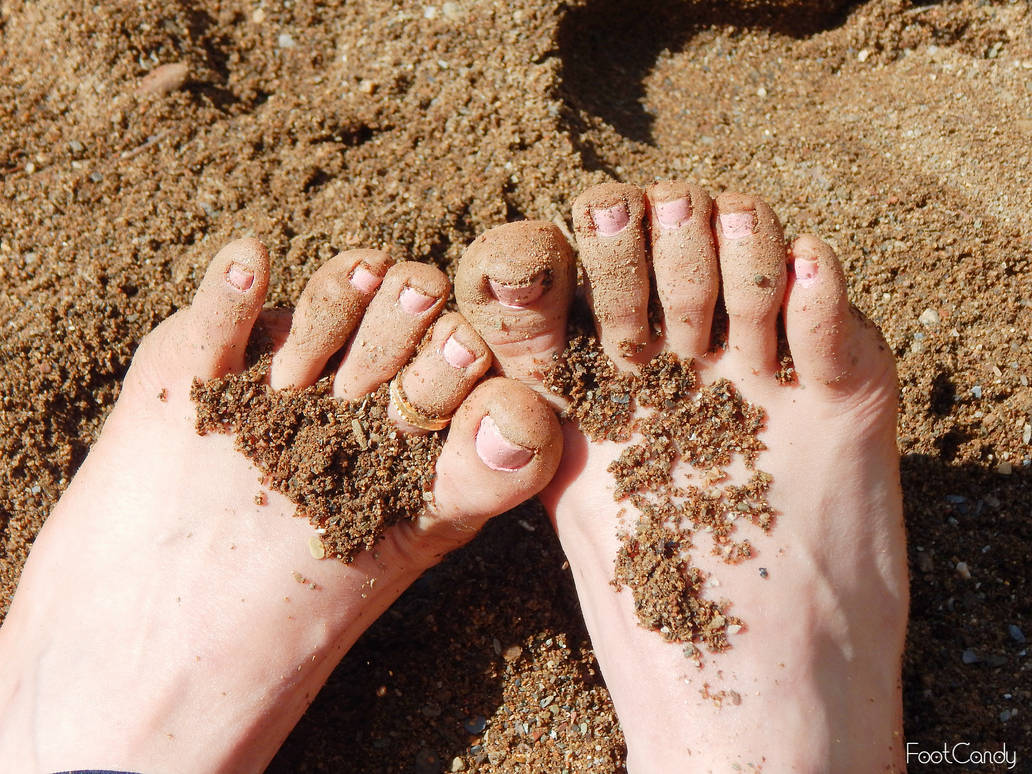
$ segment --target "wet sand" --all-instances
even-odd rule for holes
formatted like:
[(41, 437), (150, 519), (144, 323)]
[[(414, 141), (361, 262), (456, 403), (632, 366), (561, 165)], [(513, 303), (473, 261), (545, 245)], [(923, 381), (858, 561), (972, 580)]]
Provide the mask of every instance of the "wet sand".
[[(903, 391), (900, 433), (914, 605), (904, 675), (906, 732), (926, 750), (961, 741), (1032, 757), (1028, 644), (1032, 631), (1032, 444), (1032, 308), (1032, 15), (1024, 2), (916, 4), (901, 0), (843, 3), (826, 0), (619, 3), (611, 0), (338, 4), (179, 0), (152, 7), (106, 0), (88, 7), (67, 0), (11, 1), (0, 12), (0, 324), (0, 611), (5, 610), (33, 536), (96, 437), (140, 336), (191, 298), (209, 257), (228, 239), (252, 234), (266, 242), (275, 261), (269, 301), (289, 305), (318, 266), (343, 247), (381, 247), (452, 270), (465, 245), (489, 227), (523, 216), (571, 225), (569, 202), (586, 186), (612, 178), (639, 183), (682, 176), (712, 190), (743, 189), (766, 197), (792, 234), (812, 231), (828, 238), (845, 262), (855, 303), (881, 327), (898, 358)], [(610, 704), (597, 676), (561, 551), (538, 507), (530, 504), (489, 524), (484, 534), (417, 583), (354, 648), (269, 770), (619, 772), (623, 758)], [(187, 76), (172, 72), (138, 95), (139, 82), (160, 63), (186, 63)]]

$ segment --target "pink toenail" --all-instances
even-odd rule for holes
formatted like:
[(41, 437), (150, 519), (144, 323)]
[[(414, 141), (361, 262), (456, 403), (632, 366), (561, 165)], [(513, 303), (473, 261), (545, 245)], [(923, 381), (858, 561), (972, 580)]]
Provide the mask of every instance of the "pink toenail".
[(501, 433), (493, 419), (489, 416), (485, 416), (482, 420), (478, 429), (475, 440), (475, 446), (478, 455), (487, 466), (494, 470), (511, 472), (519, 469), (526, 465), (533, 457), (533, 452), (506, 439)]
[(360, 264), (354, 270), (351, 276), (350, 281), (353, 287), (363, 293), (372, 293), (378, 288), (382, 280), (382, 278), (371, 272), (364, 266)]
[(413, 288), (406, 286), (402, 291), (399, 297), (399, 302), (404, 311), (413, 315), (419, 315), (431, 308), (438, 301), (435, 297), (427, 295)]
[(625, 204), (621, 203), (608, 208), (591, 209), (591, 215), (596, 227), (597, 232), (603, 236), (613, 236), (621, 232), (629, 224), (629, 213)]
[(232, 286), (241, 291), (247, 291), (252, 286), (254, 278), (253, 272), (247, 268), (234, 262), (229, 268), (226, 275), (226, 279)]
[(656, 212), (659, 222), (664, 229), (674, 229), (679, 227), (690, 219), (692, 212), (690, 200), (686, 197), (667, 202), (656, 202)]
[(754, 233), (755, 227), (755, 213), (751, 211), (744, 212), (724, 213), (719, 215), (719, 219), (723, 235), (727, 238), (732, 239), (738, 239), (746, 237)]
[(817, 261), (803, 258), (796, 258), (794, 262), (794, 269), (797, 283), (805, 287), (810, 287), (816, 284), (817, 280), (818, 265)]
[(512, 308), (523, 308), (538, 300), (543, 294), (545, 289), (542, 277), (538, 275), (528, 285), (509, 285), (497, 282), (489, 278), (488, 282), (492, 292), (497, 300), (504, 306)]
[(446, 341), (442, 349), (442, 353), (445, 360), (452, 366), (458, 369), (465, 368), (472, 364), (476, 359), (475, 354), (465, 347), (451, 335)]

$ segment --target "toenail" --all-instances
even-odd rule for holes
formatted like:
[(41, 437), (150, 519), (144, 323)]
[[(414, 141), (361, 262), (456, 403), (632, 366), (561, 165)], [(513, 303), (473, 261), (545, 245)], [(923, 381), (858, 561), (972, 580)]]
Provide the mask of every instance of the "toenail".
[(810, 287), (816, 284), (817, 279), (818, 265), (817, 261), (811, 259), (801, 258), (796, 258), (794, 262), (794, 269), (797, 282), (804, 287)]
[(454, 334), (446, 340), (442, 350), (443, 358), (452, 366), (458, 369), (465, 368), (475, 362), (476, 355), (455, 339)]
[(475, 445), (477, 453), (485, 464), (493, 470), (504, 471), (515, 471), (525, 466), (533, 457), (533, 451), (513, 443), (504, 437), (493, 419), (488, 415), (482, 419), (475, 438)]
[(240, 291), (247, 291), (252, 286), (254, 278), (254, 273), (246, 267), (237, 263), (232, 263), (229, 268), (226, 275), (227, 282)]
[(413, 315), (419, 315), (431, 308), (436, 303), (437, 298), (423, 293), (413, 288), (406, 286), (402, 291), (399, 297), (399, 302), (404, 311)]
[(756, 222), (755, 214), (752, 210), (743, 212), (723, 213), (718, 216), (722, 232), (725, 237), (731, 239), (738, 239), (746, 237), (754, 233)]
[(689, 198), (685, 197), (666, 202), (657, 202), (655, 206), (657, 218), (661, 226), (666, 229), (674, 229), (679, 227), (685, 223), (690, 219), (692, 212), (691, 203)]
[(488, 283), (495, 298), (504, 306), (512, 308), (523, 308), (538, 300), (543, 294), (545, 289), (542, 276), (538, 275), (527, 285), (508, 285), (489, 278)]
[(378, 288), (383, 278), (375, 274), (363, 265), (359, 264), (354, 270), (350, 278), (350, 282), (353, 287), (363, 293), (372, 293)]
[(596, 227), (597, 232), (603, 236), (613, 236), (621, 232), (629, 224), (629, 213), (627, 207), (623, 202), (608, 208), (591, 209), (591, 216)]

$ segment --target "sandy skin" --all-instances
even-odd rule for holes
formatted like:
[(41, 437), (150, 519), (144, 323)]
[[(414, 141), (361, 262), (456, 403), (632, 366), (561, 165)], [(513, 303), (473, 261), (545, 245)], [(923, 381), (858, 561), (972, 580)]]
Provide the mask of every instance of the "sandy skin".
[[(242, 367), (244, 346), (264, 300), (270, 267), (266, 249), (252, 239), (231, 243), (214, 258), (192, 306), (169, 319), (143, 340), (104, 430), (36, 541), (0, 638), (0, 760), (5, 771), (38, 772), (103, 767), (151, 772), (238, 772), (263, 770), (342, 656), (366, 628), (424, 570), (470, 538), (486, 520), (537, 493), (554, 474), (562, 448), (558, 425), (551, 410), (528, 388), (503, 378), (477, 383), (490, 364), (490, 354), (470, 326), (457, 314), (444, 317), (404, 376), (409, 399), (420, 412), (456, 411), (437, 468), (434, 509), (395, 527), (351, 564), (316, 560), (308, 548), (314, 530), (285, 497), (262, 488), (258, 470), (234, 449), (231, 436), (195, 434), (191, 381), (218, 376)], [(344, 253), (319, 270), (301, 298), (291, 326), (287, 316), (271, 376), (274, 386), (310, 385), (335, 350), (351, 342), (335, 382), (338, 396), (361, 395), (395, 376), (436, 319), (450, 289), (443, 274), (422, 264), (394, 264), (384, 253)]]
[[(681, 647), (637, 626), (630, 590), (611, 587), (619, 519), (608, 466), (622, 448), (618, 443), (591, 443), (574, 426), (564, 425), (566, 451), (558, 474), (542, 495), (571, 564), (589, 632), (627, 739), (630, 772), (713, 771), (871, 772), (904, 770), (900, 670), (908, 603), (905, 545), (895, 432), (898, 393), (893, 360), (878, 333), (849, 306), (841, 266), (828, 245), (807, 235), (786, 246), (780, 225), (768, 206), (754, 197), (725, 193), (714, 201), (699, 187), (668, 181), (645, 190), (615, 182), (588, 190), (574, 202), (574, 221), (589, 299), (604, 348), (617, 363), (629, 370), (662, 349), (695, 359), (704, 381), (729, 378), (747, 399), (764, 407), (769, 415), (758, 466), (774, 476), (768, 499), (780, 514), (773, 532), (750, 534), (757, 557), (732, 567), (702, 551), (693, 560), (712, 577), (712, 594), (734, 601), (731, 611), (747, 622), (726, 653), (706, 656), (700, 669), (685, 657)], [(560, 319), (553, 305), (570, 302), (552, 291), (527, 302), (521, 317), (511, 294), (492, 298), (463, 291), (492, 285), (498, 242), (506, 243), (511, 265), (539, 269), (541, 233), (547, 224), (515, 222), (476, 241), (464, 256), (456, 281), (460, 308), (492, 348), (502, 374), (531, 385), (564, 342), (564, 330), (541, 322)], [(781, 314), (798, 375), (797, 384), (784, 386), (777, 382), (776, 334)], [(711, 321), (720, 290), (729, 318), (727, 347), (708, 353)], [(654, 272), (663, 313), (662, 336), (654, 339), (648, 322), (649, 272)], [(509, 322), (504, 332), (484, 323), (502, 306)], [(561, 276), (568, 270), (563, 252), (555, 250), (549, 270)]]

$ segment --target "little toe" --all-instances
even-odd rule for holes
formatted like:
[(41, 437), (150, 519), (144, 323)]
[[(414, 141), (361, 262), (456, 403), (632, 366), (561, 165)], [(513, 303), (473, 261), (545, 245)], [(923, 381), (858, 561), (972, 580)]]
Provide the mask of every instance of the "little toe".
[(302, 292), (293, 315), (290, 331), (285, 341), (274, 357), (270, 374), (270, 385), (276, 389), (310, 385), (317, 379), (331, 356), (345, 344), (380, 285), (392, 262), (387, 252), (372, 250), (356, 250), (338, 254), (315, 272)]
[(379, 289), (369, 304), (334, 379), (334, 396), (349, 400), (356, 399), (372, 391), (393, 377), (409, 359), (424, 334), (439, 314), (450, 291), (450, 283), (442, 271), (430, 265), (416, 262), (404, 262), (395, 265), (388, 270)]
[(495, 377), (479, 384), (459, 408), (453, 419), (438, 463), (434, 491), (434, 509), (421, 520), (420, 528), (456, 545), (466, 542), (489, 518), (512, 508), (541, 491), (555, 474), (562, 452), (562, 435), (554, 411), (529, 387), (510, 379)]
[(729, 320), (728, 347), (733, 356), (742, 358), (755, 373), (772, 374), (777, 370), (777, 319), (782, 303), (786, 282), (786, 251), (782, 226), (768, 204), (757, 197), (734, 193), (724, 193), (717, 197), (715, 204), (715, 228), (724, 301)]
[(420, 434), (443, 428), (451, 416), (491, 365), (492, 357), (487, 345), (459, 313), (444, 314), (435, 324), (428, 342), (392, 382), (391, 401), (388, 412), (393, 421), (406, 432)]
[(792, 244), (789, 255), (791, 269), (784, 309), (785, 328), (799, 383), (804, 386), (817, 386), (840, 390), (850, 390), (859, 378), (880, 377), (887, 364), (891, 368), (891, 359), (873, 328), (862, 319), (849, 303), (844, 272), (832, 248), (820, 239), (810, 235), (802, 235)]
[(632, 365), (651, 340), (648, 317), (649, 293), (648, 245), (644, 230), (646, 203), (644, 193), (634, 185), (613, 182), (592, 187), (577, 197), (573, 205), (574, 225), (581, 259), (588, 281), (588, 294), (603, 348), (616, 363), (626, 368)]
[(719, 272), (712, 230), (712, 201), (708, 193), (700, 187), (679, 181), (663, 181), (650, 186), (646, 193), (649, 204), (652, 247), (652, 260), (657, 290), (663, 313), (666, 347), (682, 357), (700, 357), (709, 350), (713, 311), (719, 294)]
[(182, 365), (198, 378), (206, 380), (243, 368), (246, 347), (253, 325), (259, 314), (268, 288), (270, 263), (267, 248), (256, 239), (241, 239), (229, 243), (218, 252), (212, 260), (191, 305), (185, 312), (189, 330), (184, 341), (176, 343), (177, 348), (190, 361)]
[(463, 254), (456, 276), (456, 294), (459, 310), (491, 348), (502, 374), (539, 390), (543, 373), (565, 346), (567, 317), (575, 279), (575, 270), (571, 247), (562, 234), (553, 224), (539, 221), (519, 221), (493, 228), (476, 239)]

